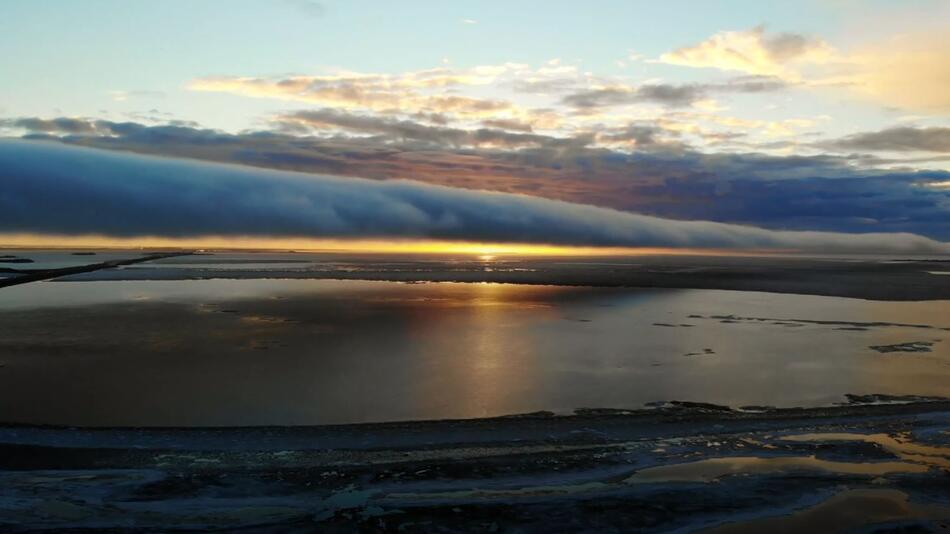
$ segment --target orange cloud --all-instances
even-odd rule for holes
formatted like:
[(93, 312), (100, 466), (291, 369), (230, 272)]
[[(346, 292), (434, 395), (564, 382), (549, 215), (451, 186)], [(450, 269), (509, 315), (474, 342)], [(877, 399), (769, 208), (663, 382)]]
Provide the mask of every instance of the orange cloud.
[(504, 101), (440, 93), (448, 88), (493, 84), (501, 75), (526, 69), (525, 65), (503, 64), (504, 65), (481, 66), (459, 71), (443, 68), (415, 71), (393, 75), (347, 72), (323, 76), (295, 76), (275, 79), (254, 77), (216, 77), (196, 79), (190, 82), (186, 88), (195, 91), (232, 93), (253, 97), (300, 101), (338, 108), (407, 113), (451, 113), (468, 118), (488, 117), (502, 110), (514, 109), (515, 105)]

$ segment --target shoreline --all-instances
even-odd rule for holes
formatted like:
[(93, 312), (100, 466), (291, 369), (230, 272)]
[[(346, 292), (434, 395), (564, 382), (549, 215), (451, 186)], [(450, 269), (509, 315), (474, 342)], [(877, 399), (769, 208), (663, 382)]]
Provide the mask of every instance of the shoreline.
[(477, 275), (467, 276), (396, 276), (391, 273), (367, 274), (354, 274), (339, 272), (326, 274), (268, 273), (255, 273), (254, 277), (242, 276), (236, 271), (227, 275), (197, 275), (166, 277), (144, 274), (124, 274), (86, 279), (63, 277), (48, 280), (54, 282), (160, 282), (226, 280), (238, 281), (245, 280), (297, 280), (362, 281), (402, 283), (431, 283), (490, 284), (613, 289), (656, 289), (711, 290), (770, 293), (785, 295), (819, 296), (885, 302), (921, 302), (943, 300), (950, 300), (950, 290), (940, 290), (936, 293), (932, 292), (896, 295), (887, 290), (844, 290), (828, 289), (802, 290), (769, 285), (739, 285), (735, 287), (725, 287), (716, 283), (702, 284), (693, 284), (677, 282), (661, 283), (652, 285), (609, 282), (557, 280), (537, 280), (525, 279), (511, 280), (493, 276), (481, 278)]
[(0, 269), (0, 272), (13, 275), (7, 278), (0, 278), (0, 288), (40, 281), (55, 279), (61, 277), (87, 273), (127, 266), (154, 260), (187, 255), (191, 252), (169, 252), (167, 253), (155, 253), (135, 258), (107, 261), (98, 263), (51, 269)]
[(659, 532), (722, 529), (727, 532), (755, 532), (767, 525), (780, 531), (825, 530), (840, 517), (848, 517), (853, 527), (896, 526), (930, 532), (950, 518), (950, 400), (919, 403), (847, 406), (754, 413), (727, 412), (698, 404), (671, 411), (550, 416), (540, 414), (490, 419), (316, 427), (91, 430), (70, 428), (0, 427), (0, 526), (16, 530), (53, 530), (66, 527), (132, 531), (249, 529), (253, 531), (359, 530), (424, 532), (435, 522), (452, 531), (551, 531), (631, 531)]
[[(574, 257), (501, 257), (488, 260), (393, 254), (368, 260), (365, 255), (338, 253), (286, 253), (287, 258), (263, 260), (255, 257), (256, 252), (236, 253), (245, 259), (222, 259), (219, 255), (188, 251), (142, 253), (136, 250), (136, 258), (55, 269), (4, 269), (10, 276), (0, 279), (0, 288), (42, 280), (62, 282), (94, 281), (249, 280), (277, 279), (356, 280), (407, 283), (441, 282), (460, 283), (490, 283), (579, 287), (665, 289), (705, 289), (839, 297), (892, 302), (950, 300), (950, 280), (934, 268), (950, 260), (894, 258), (836, 258), (797, 256), (683, 256), (659, 255), (579, 258)], [(148, 262), (177, 256), (193, 256), (215, 267), (187, 268), (190, 262), (153, 264)], [(270, 261), (277, 264), (288, 262), (300, 264), (301, 268), (274, 266), (260, 269), (234, 268), (232, 264), (252, 264)]]
[(747, 265), (736, 265), (726, 259), (705, 261), (701, 258), (682, 259), (677, 257), (630, 264), (616, 263), (591, 264), (529, 260), (486, 265), (476, 262), (464, 265), (411, 263), (384, 270), (365, 268), (357, 262), (358, 269), (335, 269), (315, 270), (276, 268), (264, 270), (217, 268), (204, 270), (179, 268), (171, 266), (153, 267), (146, 264), (138, 267), (105, 270), (56, 278), (56, 282), (195, 280), (224, 279), (242, 280), (267, 279), (357, 280), (408, 283), (442, 282), (463, 283), (490, 283), (579, 287), (666, 289), (702, 289), (762, 292), (852, 298), (881, 301), (919, 301), (950, 300), (950, 278), (929, 273), (928, 262), (855, 262), (839, 263), (798, 259), (759, 259)]
[(597, 426), (611, 429), (618, 440), (623, 435), (637, 435), (645, 429), (688, 425), (687, 430), (694, 432), (705, 425), (770, 426), (845, 418), (890, 417), (943, 413), (950, 417), (950, 398), (882, 395), (848, 396), (852, 398), (873, 397), (879, 400), (847, 402), (818, 407), (751, 407), (740, 409), (702, 402), (670, 401), (661, 406), (634, 409), (580, 408), (569, 414), (557, 414), (546, 411), (478, 418), (411, 420), (315, 425), (197, 426), (88, 426), (0, 422), (0, 444), (33, 444), (75, 441), (95, 448), (118, 438), (124, 447), (148, 448), (150, 443), (167, 445), (178, 440), (183, 447), (194, 441), (208, 446), (220, 440), (242, 437), (255, 440), (259, 446), (268, 443), (275, 446), (287, 440), (307, 443), (306, 448), (361, 448), (360, 442), (370, 435), (375, 446), (403, 446), (417, 442), (429, 445), (504, 441), (510, 438), (522, 443), (570, 438), (572, 432)]

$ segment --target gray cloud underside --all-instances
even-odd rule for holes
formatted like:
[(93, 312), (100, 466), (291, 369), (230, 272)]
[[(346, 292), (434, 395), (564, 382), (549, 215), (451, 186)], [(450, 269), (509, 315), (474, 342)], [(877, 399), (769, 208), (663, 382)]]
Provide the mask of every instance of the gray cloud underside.
[(350, 178), (340, 178), (126, 154), (49, 143), (0, 140), (0, 231), (79, 235), (91, 233), (119, 236), (190, 236), (213, 235), (311, 237), (395, 237), (585, 245), (735, 248), (769, 248), (843, 252), (950, 252), (948, 244), (909, 234), (850, 234), (811, 232), (786, 232), (713, 222), (669, 220), (590, 206), (517, 195), (462, 190), (399, 180), (382, 182)]
[(907, 127), (895, 127), (873, 132), (863, 132), (826, 143), (827, 147), (851, 150), (888, 151), (902, 152), (909, 151), (922, 151), (929, 152), (950, 153), (950, 128), (936, 127), (923, 128)]
[(418, 141), (437, 146), (459, 147), (486, 144), (509, 147), (542, 146), (554, 147), (572, 145), (582, 146), (593, 142), (593, 135), (583, 135), (576, 137), (562, 138), (521, 131), (506, 131), (507, 124), (489, 124), (490, 127), (471, 130), (442, 126), (432, 126), (409, 120), (398, 120), (369, 115), (360, 115), (342, 112), (330, 109), (296, 111), (278, 116), (276, 122), (285, 131), (300, 133), (312, 130), (331, 129), (342, 129), (367, 134), (376, 134), (387, 138), (407, 141)]
[[(566, 138), (538, 135), (508, 137), (496, 128), (480, 133), (408, 121), (316, 110), (304, 115), (290, 114), (280, 118), (304, 130), (305, 135), (260, 131), (233, 134), (179, 124), (145, 125), (137, 123), (68, 118), (50, 119), (25, 118), (5, 120), (7, 125), (32, 130), (28, 138), (155, 155), (183, 157), (285, 170), (380, 179), (406, 178), (438, 185), (524, 194), (683, 220), (709, 220), (784, 230), (808, 230), (857, 233), (873, 232), (903, 232), (923, 235), (942, 241), (950, 240), (950, 188), (926, 185), (950, 182), (948, 171), (877, 167), (899, 165), (908, 160), (883, 159), (867, 155), (837, 156), (773, 156), (751, 153), (702, 153), (670, 140), (668, 132), (648, 123), (634, 123), (625, 128), (600, 132), (599, 137), (608, 141), (622, 139), (636, 140), (636, 151), (622, 152), (588, 145), (592, 139), (581, 134)], [(357, 137), (311, 128), (326, 123), (365, 135)], [(489, 138), (493, 146), (457, 145)]]
[(787, 87), (787, 83), (777, 78), (769, 76), (743, 76), (721, 83), (697, 84), (649, 84), (636, 87), (623, 86), (578, 90), (563, 97), (562, 103), (571, 107), (581, 109), (625, 105), (648, 102), (672, 107), (685, 107), (708, 97), (713, 93), (757, 93), (781, 90)]

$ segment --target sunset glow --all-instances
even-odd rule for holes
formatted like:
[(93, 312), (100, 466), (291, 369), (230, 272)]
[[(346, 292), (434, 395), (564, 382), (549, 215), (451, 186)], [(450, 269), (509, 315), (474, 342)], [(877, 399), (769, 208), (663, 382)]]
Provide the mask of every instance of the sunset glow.
[[(0, 19), (15, 21), (0, 38), (0, 49), (24, 51), (0, 59), (0, 171), (12, 170), (0, 196), (0, 232), (71, 238), (143, 246), (234, 246), (486, 254), (582, 254), (674, 249), (830, 253), (950, 253), (950, 98), (945, 81), (950, 73), (950, 3), (933, 0), (855, 3), (815, 1), (769, 3), (729, 0), (716, 8), (679, 0), (664, 3), (603, 1), (578, 25), (578, 7), (541, 8), (533, 2), (472, 5), (421, 2), (399, 6), (311, 0), (167, 2), (76, 1), (32, 2), (10, 0), (0, 3)], [(182, 5), (196, 19), (222, 21), (200, 32), (184, 27), (165, 4)], [(233, 40), (234, 35), (258, 35), (254, 43)], [(76, 20), (96, 20), (90, 33)]]
[[(419, 240), (338, 240), (234, 237), (211, 236), (195, 238), (176, 238), (158, 237), (122, 238), (95, 235), (71, 236), (17, 234), (0, 234), (0, 246), (31, 248), (121, 248), (190, 249), (242, 249), (255, 250), (366, 253), (397, 254), (470, 255), (486, 261), (505, 256), (613, 256), (658, 254), (709, 255), (736, 254), (741, 252), (709, 249), (693, 249), (646, 247), (580, 247), (522, 243), (484, 243)], [(743, 253), (760, 253), (764, 251), (747, 250)]]
[(587, 532), (930, 532), (945, 529), (950, 506), (950, 139), (950, 0), (477, 0), (0, 0), (0, 321), (0, 530), (23, 532)]

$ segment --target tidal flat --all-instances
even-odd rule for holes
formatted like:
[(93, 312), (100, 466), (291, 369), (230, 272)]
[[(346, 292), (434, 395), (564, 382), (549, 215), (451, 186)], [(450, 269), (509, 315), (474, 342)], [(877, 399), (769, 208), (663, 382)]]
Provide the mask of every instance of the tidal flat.
[[(106, 528), (247, 529), (278, 532), (313, 529), (428, 531), (435, 523), (453, 530), (702, 530), (737, 532), (891, 528), (948, 529), (950, 501), (950, 301), (943, 298), (950, 280), (934, 274), (933, 258), (764, 258), (747, 263), (732, 258), (652, 257), (618, 259), (366, 258), (328, 254), (230, 252), (151, 258), (0, 288), (0, 525), (13, 529)], [(815, 294), (806, 279), (817, 268), (868, 278), (842, 288), (882, 294), (879, 300)], [(141, 250), (82, 257), (66, 252), (33, 254), (46, 270), (142, 258)], [(706, 278), (744, 287), (796, 276), (807, 282), (777, 292), (717, 289), (689, 282)], [(661, 273), (663, 287), (631, 287), (631, 273)], [(593, 284), (574, 283), (587, 270)], [(518, 276), (535, 276), (529, 283), (510, 283)]]
[(587, 412), (566, 416), (543, 413), (501, 418), (326, 426), (218, 428), (83, 428), (0, 426), (0, 526), (9, 531), (84, 529), (283, 532), (401, 531), (406, 532), (454, 531), (661, 532), (945, 532), (950, 524), (950, 402), (935, 401), (743, 412), (707, 405), (671, 405), (648, 410)]

